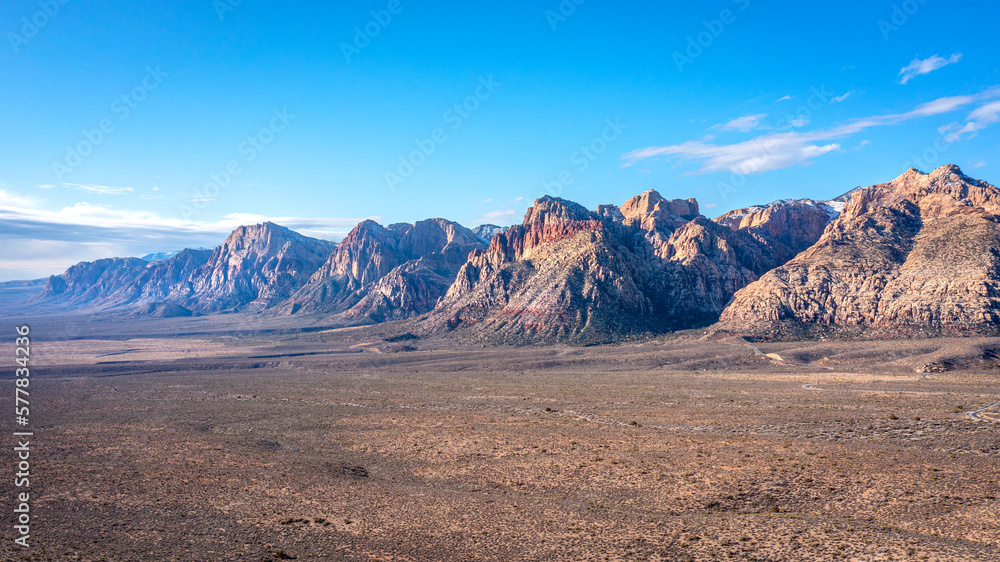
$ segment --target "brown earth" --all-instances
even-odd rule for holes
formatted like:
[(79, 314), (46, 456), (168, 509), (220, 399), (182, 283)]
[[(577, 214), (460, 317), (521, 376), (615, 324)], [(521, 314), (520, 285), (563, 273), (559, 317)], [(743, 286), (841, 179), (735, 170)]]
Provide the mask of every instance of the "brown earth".
[[(997, 403), (997, 338), (900, 341), (768, 343), (753, 349), (737, 338), (713, 341), (696, 332), (640, 344), (597, 347), (471, 348), (391, 330), (402, 323), (362, 328), (299, 328), (254, 316), (120, 320), (42, 317), (33, 318), (32, 429), (32, 550), (13, 547), (8, 513), (0, 559), (26, 560), (1000, 560), (1000, 442), (992, 409), (978, 422), (967, 413)], [(13, 478), (0, 477), (0, 497), (13, 497)], [(4, 393), (12, 404), (13, 383), (7, 376)], [(2, 464), (12, 470), (11, 451)], [(3, 319), (9, 328), (24, 320)]]

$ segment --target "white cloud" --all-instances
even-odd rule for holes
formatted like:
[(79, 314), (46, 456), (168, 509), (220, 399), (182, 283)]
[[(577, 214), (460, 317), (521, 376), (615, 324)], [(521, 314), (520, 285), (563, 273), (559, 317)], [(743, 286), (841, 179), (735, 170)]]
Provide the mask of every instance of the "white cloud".
[(944, 126), (939, 129), (939, 133), (945, 135), (946, 142), (954, 142), (961, 139), (964, 135), (968, 135), (970, 138), (974, 136), (981, 130), (985, 129), (994, 124), (1000, 122), (1000, 101), (995, 101), (986, 104), (976, 109), (968, 115), (964, 126), (954, 123)]
[(762, 119), (768, 115), (765, 114), (752, 114), (735, 119), (720, 126), (724, 130), (737, 130), (743, 132), (747, 132), (758, 127)]
[(724, 170), (741, 174), (756, 174), (806, 163), (813, 158), (840, 149), (840, 144), (814, 145), (804, 139), (803, 135), (793, 132), (767, 134), (748, 141), (729, 145), (714, 145), (698, 141), (691, 141), (678, 145), (641, 150), (626, 155), (626, 159), (634, 162), (643, 159), (661, 157), (671, 157), (691, 161), (699, 161), (703, 163), (701, 172), (706, 173)]
[(855, 92), (852, 90), (840, 96), (835, 97), (831, 99), (831, 103), (840, 103), (852, 96)]
[(512, 209), (505, 209), (484, 213), (479, 217), (486, 222), (490, 222), (494, 221), (498, 222), (505, 221), (509, 221), (518, 217), (520, 213), (516, 210)]
[(954, 64), (960, 62), (962, 58), (962, 53), (957, 53), (946, 59), (936, 55), (924, 60), (915, 59), (907, 66), (900, 70), (899, 74), (902, 78), (899, 84), (906, 84), (914, 77), (927, 74), (950, 64)]
[(127, 187), (113, 187), (96, 185), (76, 184), (68, 183), (64, 186), (73, 187), (81, 191), (103, 195), (122, 195), (134, 192), (133, 188)]
[(996, 101), (985, 105), (975, 110), (969, 115), (968, 119), (985, 124), (994, 124), (1000, 121), (1000, 101)]
[(790, 95), (786, 95), (781, 98), (778, 99), (777, 102), (781, 102), (791, 100), (792, 98), (792, 96)]
[[(89, 184), (62, 183), (61, 187), (70, 188), (74, 188), (80, 191), (102, 195), (122, 195), (134, 192), (134, 189), (129, 187), (113, 187)], [(49, 185), (39, 185), (40, 189), (53, 189), (59, 186)]]
[(798, 118), (788, 122), (788, 125), (794, 128), (801, 128), (806, 126), (811, 123), (808, 119), (802, 118)]
[(35, 208), (40, 204), (40, 201), (29, 197), (25, 197), (0, 189), (0, 208), (6, 207)]
[[(702, 165), (698, 173), (725, 171), (742, 174), (757, 174), (798, 165), (807, 165), (815, 158), (841, 149), (841, 145), (832, 141), (845, 138), (870, 128), (893, 125), (920, 118), (952, 112), (975, 102), (1000, 97), (1000, 88), (993, 88), (977, 95), (942, 98), (923, 104), (908, 112), (876, 116), (858, 119), (830, 129), (808, 132), (769, 133), (744, 142), (727, 145), (717, 145), (701, 141), (690, 141), (680, 144), (636, 150), (623, 156), (624, 166), (629, 166), (646, 159), (659, 158), (689, 162), (698, 162)], [(990, 103), (972, 113), (980, 119), (976, 123), (984, 122), (996, 117), (993, 110), (995, 104)]]

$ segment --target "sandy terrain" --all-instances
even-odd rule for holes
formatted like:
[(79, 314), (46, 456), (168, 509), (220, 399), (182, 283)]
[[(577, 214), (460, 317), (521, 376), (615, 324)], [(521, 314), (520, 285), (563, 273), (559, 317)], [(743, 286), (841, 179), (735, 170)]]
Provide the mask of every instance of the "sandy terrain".
[[(998, 343), (992, 340), (930, 340), (905, 342), (766, 344), (755, 350), (738, 341), (701, 341), (697, 333), (640, 345), (503, 349), (461, 347), (445, 340), (393, 339), (376, 330), (318, 330), (312, 333), (241, 333), (228, 324), (187, 337), (156, 337), (140, 326), (103, 327), (72, 340), (46, 341), (43, 322), (35, 330), (37, 359), (32, 388), (35, 461), (32, 550), (15, 549), (8, 524), (0, 558), (38, 560), (1000, 560), (1000, 427), (995, 409), (969, 414), (1000, 402), (995, 361), (979, 352)], [(14, 496), (12, 477), (2, 477), (0, 497)], [(181, 321), (163, 332), (191, 333)], [(13, 396), (12, 377), (6, 377), (4, 395)]]

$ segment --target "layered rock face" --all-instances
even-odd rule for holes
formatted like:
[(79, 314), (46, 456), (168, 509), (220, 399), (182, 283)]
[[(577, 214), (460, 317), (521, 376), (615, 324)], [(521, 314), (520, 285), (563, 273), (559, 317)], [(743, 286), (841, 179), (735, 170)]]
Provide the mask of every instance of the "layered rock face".
[(196, 250), (186, 249), (169, 258), (151, 262), (124, 287), (114, 293), (109, 295), (105, 302), (112, 305), (137, 305), (140, 313), (145, 315), (146, 305), (163, 302), (188, 303), (195, 295), (193, 279), (208, 262), (213, 254), (213, 250)]
[(286, 300), (310, 278), (329, 256), (336, 245), (330, 242), (306, 237), (273, 223), (265, 223), (253, 226), (244, 226), (235, 230), (220, 247), (216, 248), (207, 262), (193, 274), (191, 281), (191, 295), (184, 306), (203, 311), (240, 310), (261, 310), (270, 308)]
[(460, 330), (485, 341), (519, 343), (554, 341), (605, 342), (645, 333), (704, 326), (714, 321), (735, 292), (775, 265), (762, 244), (745, 231), (720, 225), (701, 216), (695, 200), (668, 200), (650, 190), (617, 207), (602, 204), (595, 213), (573, 202), (551, 197), (540, 198), (526, 214), (522, 223), (493, 238), (488, 249), (472, 253), (443, 300), (424, 324), (430, 329)]
[(997, 333), (1000, 311), (1000, 192), (993, 186), (966, 176), (955, 166), (944, 166), (927, 175), (912, 169), (891, 182), (853, 191), (844, 209), (815, 245), (738, 293), (719, 321), (718, 329), (764, 338), (783, 338), (827, 335), (838, 336), (905, 337), (916, 335)]
[(136, 258), (111, 258), (88, 262), (83, 262), (71, 267), (61, 275), (49, 277), (41, 292), (33, 299), (33, 303), (56, 304), (72, 306), (80, 306), (104, 301), (115, 296), (134, 281), (136, 277), (144, 271), (148, 264), (143, 260)]
[(808, 199), (779, 201), (766, 205), (735, 210), (715, 218), (716, 222), (737, 231), (741, 230), (746, 232), (763, 245), (766, 250), (774, 255), (774, 262), (784, 263), (811, 246), (820, 238), (829, 223), (838, 216), (844, 204), (835, 201), (827, 202), (818, 202)]
[(386, 228), (373, 221), (366, 221), (358, 225), (339, 245), (337, 249), (316, 272), (302, 289), (295, 293), (282, 309), (286, 313), (314, 313), (319, 312), (343, 314), (346, 319), (377, 321), (408, 317), (430, 311), (445, 293), (471, 252), (485, 248), (483, 240), (472, 231), (456, 223), (442, 219), (430, 219), (413, 224), (394, 224)]

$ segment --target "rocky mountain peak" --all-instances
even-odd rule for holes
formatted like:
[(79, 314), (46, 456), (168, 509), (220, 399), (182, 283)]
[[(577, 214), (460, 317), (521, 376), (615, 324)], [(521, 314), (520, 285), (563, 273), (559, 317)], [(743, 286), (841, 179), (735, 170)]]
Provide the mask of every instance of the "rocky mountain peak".
[(760, 243), (775, 259), (775, 263), (782, 264), (812, 245), (819, 239), (830, 222), (838, 216), (842, 204), (835, 202), (818, 202), (808, 199), (778, 201), (765, 205), (760, 205), (731, 211), (716, 218), (715, 222), (736, 231), (747, 233)]
[(528, 209), (522, 223), (524, 226), (537, 225), (542, 226), (570, 221), (582, 221), (595, 220), (599, 217), (578, 203), (547, 195), (535, 201), (534, 205)]
[(599, 205), (597, 209), (597, 214), (605, 218), (615, 222), (625, 222), (625, 217), (618, 206), (607, 204), (603, 205)]
[(221, 310), (237, 308), (250, 304), (255, 308), (267, 308), (286, 298), (315, 272), (335, 247), (334, 243), (307, 237), (273, 223), (267, 222), (262, 224), (240, 227), (234, 230), (222, 245), (215, 250), (207, 262), (194, 277), (192, 283), (198, 306), (210, 310)]
[(454, 280), (454, 276), (473, 250), (482, 250), (487, 246), (477, 234), (457, 223), (439, 217), (413, 223), (395, 223), (386, 228), (371, 219), (360, 223), (343, 239), (337, 248), (302, 288), (294, 294), (284, 308), (288, 313), (318, 312), (343, 313), (356, 322), (365, 319), (380, 321), (388, 318), (405, 317), (429, 310)]
[(471, 230), (483, 241), (488, 244), (493, 237), (506, 231), (508, 227), (502, 227), (491, 224), (483, 224)]
[(697, 201), (693, 198), (684, 200), (680, 199), (667, 200), (654, 190), (647, 191), (628, 200), (619, 209), (624, 219), (624, 223), (628, 225), (636, 224), (645, 230), (659, 230), (678, 226), (700, 215), (700, 210)]
[(760, 337), (798, 337), (823, 334), (904, 337), (915, 334), (943, 334), (996, 333), (1000, 316), (1000, 191), (988, 184), (965, 176), (957, 166), (947, 165), (926, 174), (912, 168), (890, 182), (855, 190), (842, 212), (813, 246), (736, 294), (733, 303), (723, 312), (719, 327)]
[(903, 200), (907, 200), (921, 207), (924, 218), (952, 213), (955, 207), (977, 208), (992, 214), (1000, 214), (1000, 191), (995, 187), (982, 181), (967, 177), (958, 166), (949, 164), (942, 166), (929, 173), (924, 173), (913, 168), (886, 184), (881, 184), (854, 191), (844, 211), (850, 216), (859, 216), (876, 207), (890, 207)]

